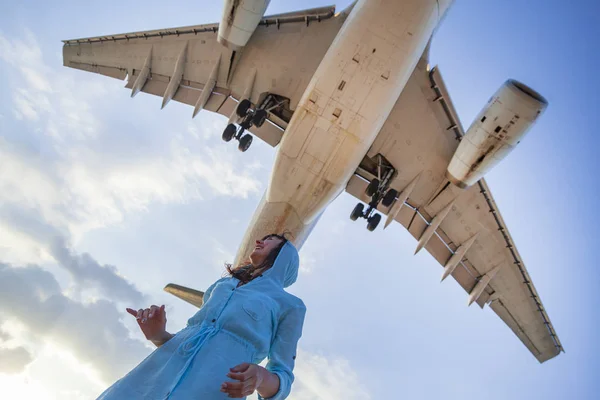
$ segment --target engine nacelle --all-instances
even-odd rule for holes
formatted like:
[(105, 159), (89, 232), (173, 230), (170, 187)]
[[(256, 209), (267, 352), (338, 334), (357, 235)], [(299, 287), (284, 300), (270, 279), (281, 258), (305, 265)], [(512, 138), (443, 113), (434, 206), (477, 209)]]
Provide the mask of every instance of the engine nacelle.
[(497, 91), (477, 117), (463, 137), (447, 169), (446, 176), (454, 184), (462, 188), (468, 187), (478, 181), (500, 161), (506, 157), (516, 146), (543, 112), (548, 104), (545, 98), (527, 86), (515, 80), (508, 80)]
[(235, 51), (239, 50), (245, 46), (257, 27), (265, 12), (271, 0), (225, 0), (223, 14), (218, 32), (218, 41), (223, 45)]

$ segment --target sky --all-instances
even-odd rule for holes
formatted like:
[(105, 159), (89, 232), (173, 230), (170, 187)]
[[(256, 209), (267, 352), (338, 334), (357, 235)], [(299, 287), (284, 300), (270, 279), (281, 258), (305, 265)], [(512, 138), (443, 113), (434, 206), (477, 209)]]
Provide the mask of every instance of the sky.
[[(54, 2), (7, 2), (0, 17), (0, 340), (0, 398), (39, 399), (92, 399), (153, 351), (124, 309), (166, 303), (169, 331), (181, 330), (195, 308), (161, 291), (166, 283), (175, 282), (203, 290), (223, 274), (223, 262), (232, 261), (250, 219), (267, 185), (275, 151), (257, 140), (245, 155), (219, 138), (227, 119), (204, 111), (192, 121), (190, 107), (173, 102), (160, 112), (160, 98), (142, 94), (131, 100), (123, 82), (62, 67), (61, 39), (215, 22), (220, 19), (221, 2), (198, 1), (92, 2), (58, 0)], [(463, 125), (467, 128), (493, 92), (508, 78), (520, 80), (543, 94), (551, 105), (515, 151), (485, 177), (566, 351), (541, 366), (490, 308), (466, 307), (468, 295), (452, 279), (439, 283), (442, 268), (426, 251), (413, 256), (416, 241), (399, 225), (369, 233), (362, 224), (348, 220), (356, 199), (344, 193), (330, 205), (301, 251), (300, 278), (290, 291), (304, 300), (308, 310), (295, 371), (297, 378), (290, 399), (462, 399), (476, 394), (491, 399), (593, 399), (598, 391), (600, 307), (597, 260), (600, 182), (597, 178), (600, 116), (597, 97), (600, 84), (596, 68), (600, 51), (600, 8), (595, 1), (517, 0), (457, 0), (432, 42), (431, 64), (439, 66)], [(320, 1), (272, 1), (268, 12), (275, 13), (325, 5)], [(337, 3), (340, 10), (350, 1)]]

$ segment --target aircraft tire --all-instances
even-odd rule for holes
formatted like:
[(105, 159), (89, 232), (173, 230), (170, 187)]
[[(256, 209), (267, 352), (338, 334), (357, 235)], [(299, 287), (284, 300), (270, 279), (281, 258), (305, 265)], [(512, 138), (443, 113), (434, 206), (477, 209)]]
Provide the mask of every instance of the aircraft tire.
[(372, 232), (373, 231), (377, 228), (378, 225), (381, 220), (381, 214), (375, 214), (368, 219), (367, 229)]
[(378, 179), (373, 179), (366, 188), (365, 193), (368, 197), (371, 197), (376, 193), (380, 183)]
[(357, 219), (363, 215), (364, 208), (364, 204), (360, 203), (358, 203), (353, 210), (350, 216), (350, 218), (352, 221), (356, 221)]
[(240, 138), (238, 148), (241, 152), (246, 152), (249, 148), (252, 142), (253, 138), (253, 136), (249, 134), (246, 134)]
[(249, 110), (251, 106), (251, 102), (247, 99), (242, 99), (238, 104), (236, 109), (236, 113), (238, 117), (243, 118), (248, 114), (248, 110)]

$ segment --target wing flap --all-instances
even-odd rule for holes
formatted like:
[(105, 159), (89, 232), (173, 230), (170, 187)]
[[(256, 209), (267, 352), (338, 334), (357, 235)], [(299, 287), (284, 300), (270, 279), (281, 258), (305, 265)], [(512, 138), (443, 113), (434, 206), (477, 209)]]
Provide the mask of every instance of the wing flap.
[(69, 63), (69, 67), (85, 71), (99, 74), (118, 79), (123, 80), (127, 77), (127, 70), (123, 68), (114, 67), (98, 65), (73, 61)]

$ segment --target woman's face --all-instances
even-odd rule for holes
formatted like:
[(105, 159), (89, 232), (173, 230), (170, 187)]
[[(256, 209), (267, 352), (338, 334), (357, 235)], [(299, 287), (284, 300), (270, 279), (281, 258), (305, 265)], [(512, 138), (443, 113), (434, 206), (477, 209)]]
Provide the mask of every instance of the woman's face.
[(254, 249), (250, 256), (250, 260), (253, 266), (258, 266), (264, 262), (266, 258), (271, 252), (275, 248), (282, 243), (282, 239), (275, 237), (267, 237), (262, 240), (256, 240), (255, 248)]

